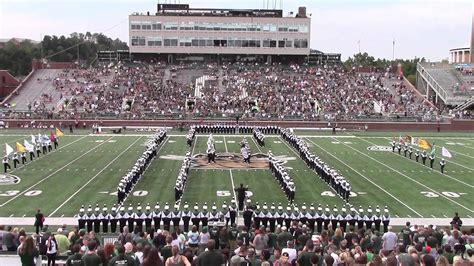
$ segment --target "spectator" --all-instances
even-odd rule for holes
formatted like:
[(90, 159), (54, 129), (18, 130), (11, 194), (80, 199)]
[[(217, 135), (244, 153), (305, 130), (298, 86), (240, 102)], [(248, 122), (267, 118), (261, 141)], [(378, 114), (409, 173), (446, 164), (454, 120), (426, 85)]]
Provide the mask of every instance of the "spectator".
[(125, 255), (135, 260), (136, 265), (139, 265), (140, 263), (139, 259), (138, 258), (135, 254), (133, 248), (134, 250), (134, 247), (132, 243), (128, 242), (129, 243), (126, 243), (124, 247), (125, 249)]
[(132, 242), (133, 240), (133, 235), (129, 233), (129, 229), (128, 226), (124, 226), (123, 228), (123, 232), (120, 235), (118, 239), (119, 242), (123, 245), (124, 245), (129, 242)]
[(102, 265), (108, 265), (110, 259), (107, 255), (105, 251), (104, 247), (99, 247), (97, 250), (97, 254), (100, 258), (102, 263)]
[(190, 248), (194, 249), (198, 248), (199, 244), (199, 233), (197, 232), (197, 228), (194, 224), (191, 229), (192, 230), (187, 233), (187, 242)]
[[(180, 255), (179, 252), (179, 247), (177, 246), (172, 246), (172, 256), (167, 259), (165, 265), (167, 266), (171, 266), (175, 265), (180, 266), (191, 266), (191, 265), (185, 256)], [(218, 265), (216, 264), (207, 264), (210, 265)]]
[(81, 246), (78, 244), (74, 244), (71, 249), (71, 250), (73, 254), (69, 256), (67, 260), (66, 261), (66, 266), (84, 266), (84, 264), (82, 261), (82, 255), (80, 252)]
[(116, 265), (127, 266), (139, 266), (136, 264), (136, 260), (126, 255), (125, 254), (125, 248), (122, 246), (118, 246), (117, 249), (117, 256), (114, 257), (110, 260), (109, 265), (110, 266)]
[(200, 266), (213, 265), (220, 265), (224, 264), (224, 260), (222, 254), (219, 252), (215, 250), (215, 241), (211, 239), (211, 240), (208, 241), (207, 246), (207, 250), (200, 254), (198, 258), (198, 265)]
[(264, 249), (266, 250), (262, 250), (262, 252), (260, 256), (261, 264), (261, 266), (271, 266), (270, 257), (271, 257), (271, 253), (268, 250)]
[(58, 232), (55, 236), (56, 241), (58, 245), (58, 249), (59, 255), (68, 251), (70, 247), (70, 243), (68, 238), (63, 234), (63, 230), (62, 228), (58, 228), (57, 232)]
[(35, 257), (36, 259), (39, 255), (39, 251), (36, 249), (33, 238), (31, 236), (27, 236), (19, 251), (19, 254), (22, 265), (27, 266), (32, 266), (36, 265), (35, 262)]
[(220, 230), (219, 235), (219, 243), (220, 249), (223, 249), (229, 245), (230, 234), (227, 229), (228, 228), (224, 227)]
[(287, 233), (287, 229), (284, 225), (281, 229), (283, 231), (277, 235), (277, 239), (278, 245), (281, 249), (282, 248), (286, 247), (288, 242), (292, 242), (293, 241), (293, 237), (288, 231)]
[(106, 243), (104, 247), (104, 252), (107, 259), (109, 261), (110, 261), (112, 257), (113, 259), (115, 248), (114, 244), (110, 243)]
[(17, 249), (17, 247), (15, 243), (15, 238), (16, 238), (15, 234), (14, 234), (11, 226), (8, 226), (6, 231), (7, 232), (3, 234), (3, 242), (7, 249), (7, 251), (16, 251)]
[(137, 259), (138, 259), (140, 264), (143, 262), (143, 247), (142, 243), (137, 243), (136, 248), (136, 250), (135, 255)]
[(55, 266), (55, 264), (56, 256), (57, 256), (59, 252), (58, 248), (58, 244), (55, 238), (55, 236), (51, 235), (47, 241), (46, 247), (47, 245), (47, 250), (48, 266), (52, 265)]
[(434, 257), (429, 254), (425, 254), (424, 256), (423, 254), (422, 261), (422, 265), (425, 266), (435, 266), (436, 264)]
[(142, 266), (163, 266), (164, 264), (159, 255), (158, 250), (156, 247), (151, 247), (151, 248), (148, 254), (144, 259)]
[(171, 246), (172, 241), (172, 237), (168, 235), (166, 238), (166, 245), (160, 249), (160, 253), (163, 258), (163, 261), (166, 262), (168, 258), (172, 256), (172, 244)]
[(299, 253), (297, 263), (301, 266), (311, 266), (312, 264), (311, 259), (312, 261), (313, 256), (315, 256), (315, 253), (313, 252), (314, 248), (314, 244), (312, 240), (310, 238), (306, 243), (302, 251)]
[(158, 229), (156, 234), (153, 239), (153, 244), (156, 248), (160, 249), (164, 246), (166, 245), (166, 237), (160, 229)]
[(392, 231), (392, 227), (390, 226), (388, 226), (388, 232), (384, 233), (383, 238), (382, 236), (383, 242), (383, 250), (387, 251), (392, 252), (396, 246), (398, 238), (396, 234)]
[[(262, 250), (266, 249), (268, 244), (268, 236), (264, 234), (264, 232), (259, 231), (261, 230), (256, 230), (255, 232), (255, 236), (252, 245), (255, 249), (255, 252), (257, 256), (260, 256)], [(265, 229), (263, 228), (262, 228), (263, 230)]]
[(288, 241), (286, 247), (282, 249), (282, 254), (286, 253), (287, 255), (288, 253), (289, 261), (289, 262), (293, 262), (297, 257), (297, 252), (295, 248), (294, 249), (294, 245), (293, 241)]
[(233, 256), (230, 260), (230, 266), (236, 266), (245, 265), (245, 263), (249, 263), (249, 262), (246, 257), (247, 257), (248, 253), (247, 252), (247, 246), (241, 246), (239, 250), (239, 253)]
[(102, 264), (102, 260), (101, 259), (96, 253), (96, 251), (97, 245), (95, 241), (88, 241), (87, 248), (87, 252), (83, 255), (82, 260), (84, 266), (98, 266)]

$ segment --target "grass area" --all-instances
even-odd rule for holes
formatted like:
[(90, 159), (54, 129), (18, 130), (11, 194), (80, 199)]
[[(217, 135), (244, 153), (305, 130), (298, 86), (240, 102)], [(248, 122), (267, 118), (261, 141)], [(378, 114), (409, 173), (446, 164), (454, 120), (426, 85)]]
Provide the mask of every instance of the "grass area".
[[(451, 217), (456, 210), (464, 217), (474, 217), (474, 206), (474, 134), (462, 133), (351, 132), (339, 133), (335, 137), (328, 132), (299, 131), (298, 135), (304, 135), (311, 151), (348, 179), (354, 192), (349, 203), (362, 208), (388, 205), (392, 217)], [(46, 216), (71, 217), (77, 213), (81, 205), (105, 204), (109, 207), (116, 202), (116, 188), (119, 181), (126, 173), (143, 151), (147, 133), (128, 131), (123, 135), (89, 135), (90, 131), (76, 130), (74, 134), (65, 133), (60, 139), (59, 149), (21, 166), (9, 173), (20, 178), (19, 184), (0, 184), (0, 217), (31, 217), (39, 207)], [(196, 201), (200, 206), (205, 202), (210, 206), (215, 202), (219, 207), (225, 200), (228, 204), (234, 197), (233, 189), (241, 184), (248, 185), (253, 202), (288, 204), (285, 195), (269, 171), (265, 169), (191, 169), (183, 199), (192, 207)], [(190, 150), (194, 155), (206, 152), (207, 136), (202, 135), (197, 137), (192, 147), (186, 146), (184, 133), (175, 130), (161, 146), (158, 154), (124, 204), (135, 206), (139, 203), (143, 205), (168, 202), (170, 206), (174, 206), (174, 185), (185, 154)], [(248, 139), (252, 153), (266, 153), (270, 150), (284, 161), (289, 173), (296, 182), (296, 204), (335, 205), (339, 208), (345, 204), (339, 197), (335, 196), (331, 188), (306, 166), (295, 151), (277, 136), (266, 136), (266, 147), (258, 147), (249, 134)], [(437, 147), (436, 158), (433, 171), (428, 167), (390, 151), (373, 151), (366, 149), (371, 146), (389, 146), (390, 139), (407, 134), (426, 138), (430, 143), (435, 142)], [(228, 135), (215, 135), (217, 152), (239, 153), (239, 143), (243, 137)], [(40, 130), (20, 130), (16, 129), (0, 132), (0, 144), (9, 143), (13, 148), (16, 141), (30, 140), (30, 134), (37, 134)], [(445, 174), (439, 172), (439, 161), (442, 145), (453, 154), (453, 158), (448, 159)]]

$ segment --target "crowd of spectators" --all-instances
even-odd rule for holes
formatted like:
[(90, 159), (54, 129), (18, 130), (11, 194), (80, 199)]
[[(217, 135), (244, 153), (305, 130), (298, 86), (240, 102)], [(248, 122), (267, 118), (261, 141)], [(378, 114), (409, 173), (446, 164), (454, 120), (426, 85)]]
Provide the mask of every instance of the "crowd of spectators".
[[(348, 232), (343, 232), (342, 228), (333, 229), (331, 225), (320, 233), (311, 231), (304, 223), (294, 221), (289, 228), (278, 226), (273, 232), (263, 226), (250, 228), (233, 226), (229, 227), (220, 227), (214, 226), (204, 227), (199, 232), (194, 225), (189, 232), (183, 232), (178, 226), (168, 231), (150, 228), (143, 232), (136, 228), (130, 233), (127, 225), (114, 242), (105, 242), (93, 232), (88, 233), (83, 229), (79, 230), (75, 226), (70, 232), (66, 226), (60, 228), (53, 235), (46, 225), (38, 235), (27, 235), (24, 229), (0, 228), (0, 247), (5, 246), (10, 251), (16, 251), (26, 266), (41, 254), (52, 260), (57, 255), (67, 256), (68, 265), (214, 265), (271, 265), (275, 266), (290, 265), (348, 265), (394, 265), (474, 265), (474, 229), (464, 230), (454, 227), (419, 226), (407, 224), (397, 234), (390, 225), (387, 233), (381, 233), (372, 229), (349, 227)], [(51, 256), (53, 250), (55, 255)]]
[[(318, 67), (303, 65), (284, 65), (280, 64), (266, 65), (251, 63), (191, 65), (188, 69), (185, 65), (169, 66), (162, 64), (119, 64), (101, 65), (87, 69), (66, 69), (50, 81), (60, 95), (60, 102), (48, 109), (44, 99), (51, 99), (50, 96), (35, 100), (33, 108), (38, 113), (45, 114), (54, 110), (66, 117), (74, 117), (81, 114), (109, 114), (124, 118), (135, 119), (143, 119), (150, 115), (181, 115), (190, 114), (203, 117), (214, 116), (230, 116), (236, 113), (246, 117), (282, 119), (286, 118), (339, 120), (381, 115), (374, 108), (374, 101), (382, 105), (382, 115), (395, 115), (421, 116), (434, 113), (433, 107), (425, 102), (422, 97), (400, 83), (392, 86), (395, 77), (387, 72), (359, 73), (344, 70), (342, 66)], [(194, 84), (178, 77), (182, 75), (198, 78), (197, 73), (209, 73), (213, 78), (204, 84), (200, 95), (194, 97)], [(193, 101), (191, 108), (187, 101), (191, 97)]]

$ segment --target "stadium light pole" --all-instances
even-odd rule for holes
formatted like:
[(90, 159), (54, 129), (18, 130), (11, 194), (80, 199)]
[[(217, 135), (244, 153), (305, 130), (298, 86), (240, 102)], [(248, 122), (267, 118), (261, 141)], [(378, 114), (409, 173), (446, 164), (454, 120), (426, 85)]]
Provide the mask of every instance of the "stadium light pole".
[(392, 61), (394, 61), (395, 47), (395, 39), (393, 39), (392, 55)]
[[(361, 54), (361, 49), (360, 40), (358, 40), (358, 45), (359, 57)], [(359, 69), (360, 65), (358, 61), (356, 61), (357, 67), (357, 71), (359, 74)]]

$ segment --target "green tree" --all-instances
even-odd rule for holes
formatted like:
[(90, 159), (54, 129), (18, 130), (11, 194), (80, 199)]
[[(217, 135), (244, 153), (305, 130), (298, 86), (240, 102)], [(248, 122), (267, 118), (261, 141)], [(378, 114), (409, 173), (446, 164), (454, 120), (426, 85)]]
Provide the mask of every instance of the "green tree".
[(5, 69), (10, 71), (14, 76), (23, 75), (27, 75), (31, 70), (31, 64), (33, 59), (46, 58), (51, 61), (64, 62), (75, 62), (77, 59), (79, 49), (79, 57), (81, 61), (89, 64), (95, 60), (98, 51), (103, 50), (128, 50), (128, 45), (118, 39), (114, 40), (101, 33), (93, 33), (89, 32), (83, 33), (73, 32), (68, 37), (64, 36), (46, 35), (39, 44), (35, 44), (28, 41), (24, 41), (18, 45), (12, 42), (7, 42), (4, 48), (0, 50), (0, 69)]

